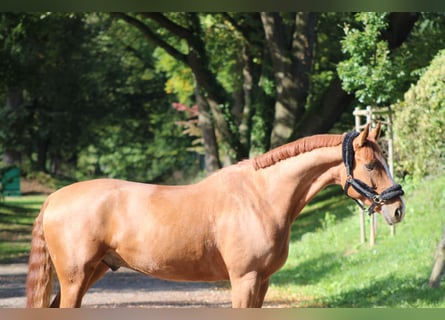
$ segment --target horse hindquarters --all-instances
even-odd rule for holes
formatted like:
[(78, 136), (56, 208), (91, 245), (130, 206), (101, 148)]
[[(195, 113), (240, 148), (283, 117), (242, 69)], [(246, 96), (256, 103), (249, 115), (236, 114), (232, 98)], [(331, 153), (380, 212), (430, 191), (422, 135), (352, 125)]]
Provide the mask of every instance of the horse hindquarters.
[(32, 235), (31, 248), (28, 265), (29, 267), (26, 283), (26, 287), (27, 307), (48, 307), (50, 300), (52, 288), (52, 281), (53, 277), (52, 264), (43, 231), (43, 213), (47, 203), (45, 202), (39, 215), (36, 219), (33, 228)]
[[(66, 250), (66, 242), (61, 239), (62, 234), (60, 232), (45, 234), (43, 228), (44, 213), (48, 206), (48, 199), (44, 204), (40, 213), (34, 223), (29, 261), (29, 268), (26, 285), (27, 307), (33, 307), (38, 308), (47, 307), (80, 307), (81, 301), (83, 296), (89, 287), (102, 276), (108, 270), (108, 266), (98, 263), (101, 261), (81, 260), (72, 260), (67, 257), (74, 256), (73, 251)], [(50, 306), (50, 302), (54, 272), (58, 275), (61, 291)], [(50, 251), (56, 247), (60, 248), (61, 245), (62, 251), (57, 252), (59, 259), (52, 261)], [(52, 225), (52, 230), (60, 230), (57, 225)], [(47, 211), (46, 219), (49, 213)]]

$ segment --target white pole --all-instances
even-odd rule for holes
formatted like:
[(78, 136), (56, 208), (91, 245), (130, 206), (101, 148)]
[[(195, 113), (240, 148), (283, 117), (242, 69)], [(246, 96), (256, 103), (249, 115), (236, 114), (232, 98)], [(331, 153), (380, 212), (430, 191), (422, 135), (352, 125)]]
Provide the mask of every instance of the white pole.
[[(360, 209), (359, 220), (360, 218), (360, 238), (361, 244), (364, 244), (366, 241), (365, 219), (365, 210)], [(360, 109), (359, 107), (356, 107), (353, 113), (355, 116), (355, 129), (358, 133), (361, 129), (361, 115), (363, 115), (363, 113)]]
[[(390, 106), (388, 106), (388, 113), (387, 130), (388, 150), (387, 157), (388, 155), (388, 164), (391, 176), (394, 176), (394, 168), (393, 147), (393, 140), (392, 119), (392, 111)], [(395, 225), (391, 225), (390, 228), (390, 234), (395, 237)]]

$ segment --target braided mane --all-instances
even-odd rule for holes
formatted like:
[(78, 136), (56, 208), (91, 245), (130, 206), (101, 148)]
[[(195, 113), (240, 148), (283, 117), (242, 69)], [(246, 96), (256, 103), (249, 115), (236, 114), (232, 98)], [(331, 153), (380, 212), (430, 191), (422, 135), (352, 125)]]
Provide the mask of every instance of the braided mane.
[(258, 156), (252, 159), (254, 169), (257, 170), (269, 167), (283, 160), (323, 147), (328, 147), (340, 145), (343, 139), (343, 135), (321, 134), (323, 135), (316, 135), (305, 137), (273, 149), (264, 154)]

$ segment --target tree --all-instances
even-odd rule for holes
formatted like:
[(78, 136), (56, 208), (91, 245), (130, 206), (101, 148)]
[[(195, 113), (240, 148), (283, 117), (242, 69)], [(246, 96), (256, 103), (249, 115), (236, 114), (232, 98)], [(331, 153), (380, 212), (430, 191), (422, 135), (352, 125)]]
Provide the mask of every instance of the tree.
[(394, 62), (395, 52), (406, 40), (419, 17), (419, 13), (388, 13), (362, 12), (355, 15), (356, 21), (360, 24), (352, 27), (349, 23), (344, 25), (345, 36), (342, 42), (342, 51), (349, 57), (338, 64), (337, 70), (342, 82), (343, 88), (350, 93), (354, 93), (359, 102), (364, 105), (371, 105), (384, 106), (394, 101), (403, 94), (400, 84), (406, 71)]
[(271, 139), (271, 146), (275, 147), (284, 143), (292, 136), (297, 122), (304, 115), (309, 86), (309, 78), (313, 65), (314, 47), (316, 40), (315, 26), (316, 24), (316, 14), (312, 13), (297, 13), (289, 14), (289, 18), (282, 14), (262, 12), (261, 17), (266, 41), (270, 54), (272, 62), (275, 81), (276, 102), (275, 107), (275, 116)]
[(443, 143), (441, 138), (443, 123), (443, 83), (442, 79), (443, 51), (438, 51), (444, 47), (445, 21), (443, 13), (357, 13), (355, 25), (345, 25), (345, 37), (341, 44), (348, 57), (338, 65), (339, 74), (346, 90), (355, 94), (360, 103), (369, 105), (392, 106), (394, 113), (394, 123), (395, 145), (397, 152), (396, 170), (399, 175), (409, 175), (417, 179), (428, 173), (437, 172), (437, 166), (443, 153)]
[[(28, 153), (27, 158), (31, 152), (37, 151), (37, 160), (35, 164), (38, 169), (45, 169), (47, 153), (52, 151), (53, 153), (70, 152), (68, 145), (75, 142), (76, 134), (72, 131), (78, 131), (79, 127), (75, 127), (80, 121), (72, 121), (72, 117), (84, 115), (80, 110), (71, 117), (64, 116), (64, 111), (70, 113), (70, 107), (74, 106), (79, 90), (77, 78), (80, 76), (79, 55), (82, 49), (81, 45), (85, 35), (81, 16), (73, 14), (2, 14), (1, 19), (5, 37), (1, 55), (6, 66), (1, 67), (5, 73), (2, 80), (6, 89), (7, 105), (2, 111), (2, 122), (3, 136), (2, 143), (7, 153), (14, 147), (19, 154)], [(52, 139), (53, 150), (49, 150), (49, 139)], [(53, 131), (58, 131), (59, 135), (52, 135)]]
[(352, 28), (348, 25), (344, 26), (345, 38), (342, 42), (343, 51), (351, 57), (341, 62), (338, 66), (338, 72), (343, 84), (344, 89), (349, 92), (354, 92), (359, 102), (365, 105), (383, 105), (387, 104), (394, 89), (394, 84), (393, 67), (389, 55), (388, 41), (380, 40), (381, 33), (388, 28), (388, 24), (386, 18), (388, 13), (360, 13), (356, 15), (356, 20), (363, 23), (363, 30)]
[(44, 13), (0, 14), (1, 29), (8, 32), (0, 32), (5, 41), (0, 53), (2, 59), (0, 95), (8, 104), (0, 109), (0, 145), (8, 154), (13, 154), (25, 173), (34, 170), (68, 174), (81, 178), (101, 175), (146, 181), (168, 176), (174, 169), (193, 161), (192, 157), (186, 157), (190, 139), (181, 136), (175, 122), (184, 118), (171, 107), (172, 101), (163, 90), (165, 79), (161, 73), (157, 74), (152, 57), (153, 48), (143, 41), (128, 44), (122, 41), (123, 35), (131, 39), (133, 29), (126, 31), (124, 23), (117, 24), (106, 15), (98, 14)]
[[(401, 96), (418, 74), (414, 71), (427, 65), (434, 48), (443, 44), (443, 15), (410, 13), (368, 14), (355, 15), (351, 13), (148, 13), (78, 14), (66, 13), (0, 14), (3, 45), (0, 49), (1, 97), (9, 106), (0, 110), (2, 114), (1, 145), (13, 159), (22, 155), (28, 166), (57, 172), (62, 163), (81, 166), (84, 174), (94, 173), (148, 180), (168, 175), (175, 166), (193, 159), (193, 154), (185, 155), (195, 138), (181, 133), (182, 128), (169, 125), (188, 119), (172, 107), (173, 103), (197, 107), (199, 124), (208, 171), (213, 171), (229, 163), (266, 151), (270, 148), (298, 137), (330, 131), (345, 111), (349, 112), (355, 95), (364, 101), (372, 96), (385, 104)], [(337, 64), (342, 60), (351, 84), (350, 93), (342, 89), (342, 82), (337, 74)], [(340, 25), (349, 25), (351, 40), (346, 39)], [(435, 39), (427, 47), (421, 37), (426, 35)], [(367, 68), (362, 74), (350, 66), (354, 64)], [(160, 161), (173, 154), (176, 149), (175, 161)], [(342, 52), (349, 40), (350, 48)], [(347, 124), (334, 130), (344, 130)], [(372, 34), (364, 26), (365, 20)], [(353, 60), (363, 56), (367, 59)]]
[[(227, 143), (235, 161), (246, 158), (253, 146), (259, 146), (263, 152), (273, 146), (281, 144), (302, 134), (315, 133), (301, 122), (311, 123), (312, 117), (317, 120), (314, 130), (329, 129), (344, 107), (346, 94), (342, 92), (338, 81), (333, 83), (333, 88), (327, 91), (327, 101), (321, 101), (321, 107), (327, 109), (331, 106), (337, 109), (334, 113), (337, 117), (327, 117), (328, 121), (321, 120), (315, 116), (316, 112), (307, 113), (307, 99), (310, 86), (310, 76), (314, 61), (314, 50), (317, 39), (316, 35), (317, 15), (310, 13), (291, 13), (287, 14), (267, 13), (232, 14), (224, 13), (219, 14), (173, 13), (168, 14), (154, 13), (135, 14), (113, 13), (113, 17), (121, 19), (140, 30), (149, 41), (165, 50), (170, 56), (191, 69), (195, 88), (195, 100), (198, 104), (206, 154), (214, 153), (207, 158), (219, 159), (217, 153), (221, 145)], [(254, 124), (260, 124), (266, 133), (258, 134)], [(220, 165), (214, 163), (209, 170), (213, 170)], [(231, 75), (226, 78), (220, 75)], [(263, 48), (270, 48), (269, 52)], [(307, 114), (313, 116), (302, 117)]]
[(91, 68), (87, 74), (87, 83), (91, 84), (90, 99), (99, 114), (94, 116), (95, 122), (86, 133), (86, 138), (78, 157), (77, 174), (83, 178), (96, 174), (112, 177), (151, 182), (169, 181), (173, 183), (172, 174), (180, 168), (187, 172), (187, 167), (196, 165), (196, 158), (187, 151), (191, 144), (192, 139), (181, 134), (181, 128), (174, 123), (185, 119), (172, 108), (173, 97), (163, 91), (166, 80), (164, 73), (158, 71), (153, 55), (155, 47), (146, 41), (142, 41), (138, 32), (123, 22), (109, 19), (108, 15), (89, 16), (91, 27), (97, 29), (89, 47), (90, 64)]

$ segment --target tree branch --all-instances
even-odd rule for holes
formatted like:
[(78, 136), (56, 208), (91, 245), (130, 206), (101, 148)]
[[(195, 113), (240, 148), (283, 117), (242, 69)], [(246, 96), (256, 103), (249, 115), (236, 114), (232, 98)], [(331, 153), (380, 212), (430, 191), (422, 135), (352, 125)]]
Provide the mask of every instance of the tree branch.
[(157, 12), (145, 12), (139, 14), (144, 17), (152, 20), (156, 22), (161, 26), (165, 28), (177, 36), (184, 39), (188, 41), (193, 41), (194, 36), (193, 36), (192, 32), (169, 19), (161, 13)]
[(246, 28), (244, 28), (231, 16), (230, 16), (228, 12), (223, 12), (222, 14), (223, 18), (224, 18), (229, 21), (232, 26), (242, 35), (245, 41), (249, 42), (248, 32), (247, 32)]
[(118, 12), (113, 12), (109, 14), (113, 17), (120, 19), (135, 27), (142, 32), (143, 35), (150, 41), (160, 47), (164, 49), (165, 51), (176, 59), (182, 62), (187, 64), (187, 56), (179, 51), (175, 48), (164, 41), (160, 38), (145, 24), (139, 20), (131, 16), (124, 13)]

